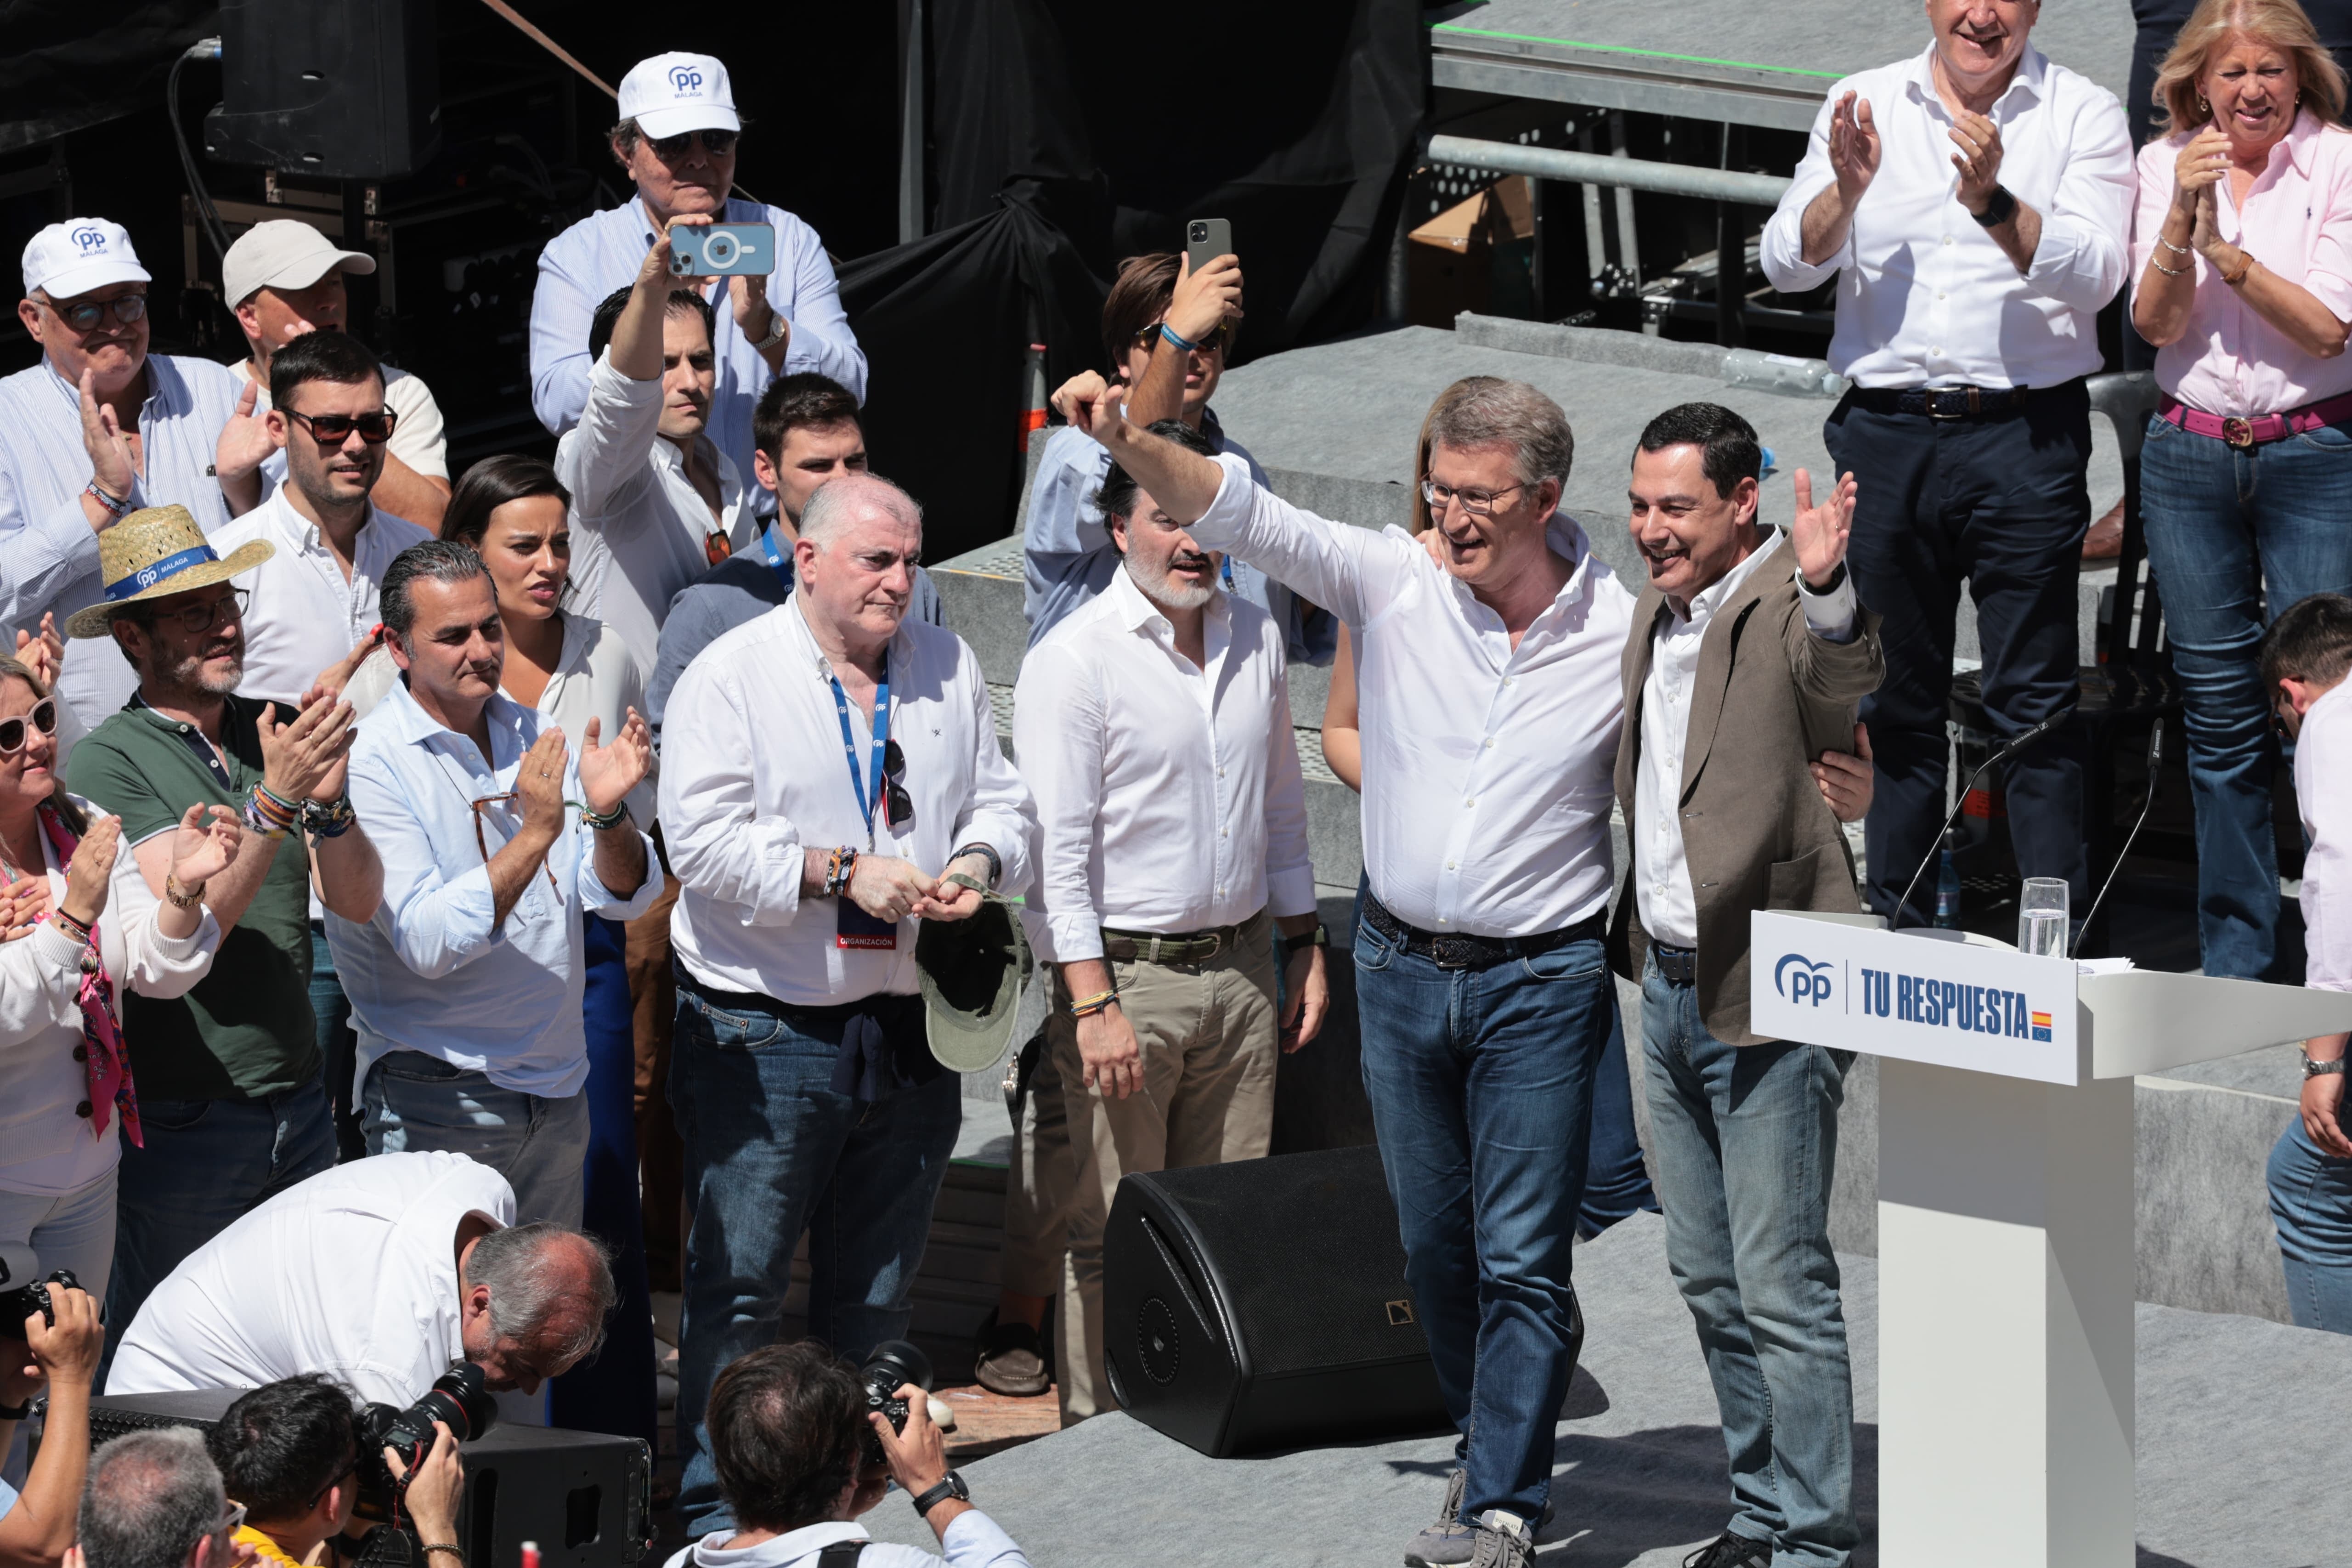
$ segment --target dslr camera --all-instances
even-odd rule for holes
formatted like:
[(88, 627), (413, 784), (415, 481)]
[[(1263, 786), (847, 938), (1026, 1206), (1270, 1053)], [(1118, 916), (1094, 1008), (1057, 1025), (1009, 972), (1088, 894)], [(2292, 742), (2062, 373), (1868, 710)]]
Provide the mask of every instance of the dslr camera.
[[(895, 1432), (903, 1434), (908, 1415), (909, 1402), (896, 1396), (898, 1387), (910, 1384), (929, 1392), (935, 1375), (927, 1355), (918, 1346), (902, 1340), (888, 1340), (876, 1345), (858, 1371), (867, 1412), (884, 1414)], [(879, 1465), (886, 1460), (879, 1439), (869, 1425), (863, 1434), (867, 1463)]]
[[(25, 1320), (38, 1313), (53, 1328), (57, 1318), (48, 1288), (52, 1284), (77, 1289), (80, 1289), (79, 1279), (69, 1270), (59, 1269), (51, 1272), (46, 1279), (30, 1281), (14, 1289), (0, 1289), (0, 1340), (21, 1343), (26, 1341)], [(0, 1286), (5, 1286), (10, 1275), (5, 1263), (0, 1260)]]
[(399, 1454), (409, 1478), (430, 1453), (436, 1439), (436, 1420), (446, 1425), (457, 1442), (470, 1441), (488, 1431), (496, 1420), (495, 1398), (487, 1389), (483, 1369), (471, 1363), (463, 1363), (436, 1380), (428, 1390), (404, 1411), (382, 1403), (369, 1403), (362, 1412), (356, 1514), (377, 1522), (390, 1522), (407, 1483), (394, 1477), (383, 1451), (388, 1447)]

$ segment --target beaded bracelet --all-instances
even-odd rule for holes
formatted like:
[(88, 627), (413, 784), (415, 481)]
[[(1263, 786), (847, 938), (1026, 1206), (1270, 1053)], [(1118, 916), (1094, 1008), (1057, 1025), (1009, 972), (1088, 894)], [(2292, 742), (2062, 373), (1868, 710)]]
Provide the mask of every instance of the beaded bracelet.
[(331, 802), (324, 803), (306, 799), (301, 805), (299, 817), (301, 826), (305, 832), (318, 838), (334, 838), (345, 833), (356, 822), (356, 813), (346, 793)]

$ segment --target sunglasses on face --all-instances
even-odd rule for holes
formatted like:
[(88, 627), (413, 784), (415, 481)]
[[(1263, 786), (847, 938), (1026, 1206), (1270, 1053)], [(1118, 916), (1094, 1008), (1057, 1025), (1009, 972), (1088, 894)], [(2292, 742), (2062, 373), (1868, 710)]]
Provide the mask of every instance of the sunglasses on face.
[(54, 699), (45, 698), (38, 700), (28, 713), (0, 720), (0, 755), (13, 755), (24, 750), (34, 730), (46, 736), (54, 736), (57, 729), (57, 710)]
[(910, 795), (904, 786), (905, 760), (898, 741), (894, 739), (886, 742), (884, 769), (887, 784), (885, 802), (886, 823), (894, 828), (903, 827), (913, 820), (914, 809)]
[(118, 325), (128, 326), (141, 321), (146, 313), (147, 300), (143, 294), (131, 294), (108, 301), (86, 301), (65, 306), (45, 301), (50, 310), (76, 332), (87, 333), (96, 330), (110, 315)]
[(704, 151), (713, 156), (725, 156), (733, 151), (740, 134), (738, 131), (720, 129), (704, 129), (699, 131), (691, 131), (663, 138), (647, 138), (647, 143), (656, 155), (666, 161), (673, 161), (687, 154), (698, 136)]
[[(1198, 341), (1194, 352), (1202, 353), (1222, 353), (1228, 348), (1234, 333), (1233, 322), (1223, 321)], [(1136, 348), (1149, 352), (1161, 341), (1161, 323), (1156, 322), (1138, 332), (1135, 342)]]
[(382, 445), (389, 439), (396, 425), (398, 415), (387, 410), (356, 416), (331, 415), (312, 416), (288, 409), (288, 417), (301, 423), (316, 441), (326, 446), (341, 446), (355, 429), (366, 445)]

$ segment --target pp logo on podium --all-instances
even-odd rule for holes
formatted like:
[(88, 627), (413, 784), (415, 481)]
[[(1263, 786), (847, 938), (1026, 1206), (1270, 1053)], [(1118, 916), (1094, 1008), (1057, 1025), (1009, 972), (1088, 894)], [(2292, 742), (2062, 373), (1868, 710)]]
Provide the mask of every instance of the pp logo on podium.
[(1808, 1004), (1818, 1007), (1829, 999), (1832, 992), (1832, 966), (1826, 963), (1812, 961), (1796, 953), (1788, 953), (1780, 959), (1774, 971), (1776, 993), (1793, 1004)]

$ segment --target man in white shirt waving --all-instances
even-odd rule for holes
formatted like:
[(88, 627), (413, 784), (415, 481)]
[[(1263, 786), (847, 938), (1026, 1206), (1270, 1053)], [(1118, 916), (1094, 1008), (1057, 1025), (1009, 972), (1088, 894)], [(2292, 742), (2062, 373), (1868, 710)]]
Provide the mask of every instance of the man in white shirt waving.
[(677, 1412), (683, 1472), (678, 1508), (694, 1534), (730, 1526), (702, 1422), (712, 1379), (732, 1360), (776, 1339), (795, 1246), (804, 1226), (811, 1235), (810, 1333), (853, 1361), (908, 1328), (910, 1288), (961, 1119), (960, 1080), (930, 1055), (915, 960), (916, 921), (967, 920), (991, 889), (1011, 897), (1025, 889), (1035, 817), (1028, 790), (1003, 755), (980, 663), (959, 637), (908, 616), (922, 537), (920, 509), (895, 484), (851, 474), (820, 486), (803, 511), (794, 549), (795, 589), (785, 604), (716, 639), (679, 679), (667, 707), (659, 814), (680, 895), (671, 921), (679, 996), (669, 1083), (695, 1213), (687, 1247)]
[[(1103, 593), (1066, 617), (1024, 659), (1016, 697), (1015, 751), (1036, 797), (1042, 837), (1036, 885), (1024, 916), (1035, 952), (1059, 968), (1046, 1037), (1066, 1086), (1076, 1178), (1060, 1317), (1060, 1402), (1066, 1424), (1103, 1410), (1102, 1236), (1113, 1194), (1124, 1173), (1263, 1157), (1271, 1146), (1277, 1041), (1296, 1050), (1318, 1033), (1328, 997), (1307, 844), (1304, 789), (1287, 692), (1284, 631), (1265, 610), (1219, 588), (1220, 555), (1202, 549), (1116, 465), (1095, 499), (1124, 562)], [(1219, 451), (1210, 438), (1171, 418), (1151, 432), (1204, 458)], [(1271, 942), (1276, 925), (1286, 940), (1287, 1006), (1279, 1026)]]
[[(715, 564), (752, 543), (760, 532), (740, 468), (708, 434), (716, 376), (710, 306), (698, 293), (675, 287), (668, 268), (671, 245), (666, 231), (644, 256), (634, 283), (599, 304), (585, 341), (594, 363), (581, 422), (558, 443), (555, 469), (572, 496), (573, 580), (583, 613), (603, 619), (649, 670), (655, 667), (659, 631), (674, 597)], [(683, 225), (708, 225), (707, 216), (676, 220)]]
[(1254, 484), (1238, 458), (1208, 458), (1129, 424), (1100, 383), (1066, 390), (1067, 410), (1201, 546), (1233, 551), (1360, 631), (1365, 859), (1370, 884), (1355, 943), (1364, 1078), (1406, 1252), (1407, 1272), (1460, 1444), (1443, 1517), (1408, 1548), (1408, 1563), (1527, 1564), (1552, 1479), (1555, 1424), (1570, 1373), (1570, 1252), (1586, 1164), (1594, 1069), (1616, 1020), (1601, 942), (1612, 874), (1608, 816), (1620, 719), (1619, 668), (1633, 599), (1558, 507), (1574, 442), (1560, 408), (1534, 387), (1482, 376), (1449, 388), (1433, 410), (1423, 494), (1443, 535), (1443, 564), (1402, 529), (1376, 532), (1310, 516)]
[[(1967, 578), (1976, 605), (1985, 707), (1998, 735), (2013, 735), (2074, 707), (2077, 684), (2077, 560), (2088, 520), (2089, 409), (2083, 379), (2102, 365), (2093, 318), (2123, 284), (2134, 177), (2126, 116), (2113, 96), (2029, 45), (2039, 0), (1927, 0), (1934, 39), (1919, 56), (1839, 81), (1816, 119), (1808, 153), (1761, 237), (1762, 266), (1776, 288), (1793, 293), (1838, 278), (1831, 366), (1855, 384), (1824, 427), (1832, 458), (1861, 482), (1850, 565), (1863, 600), (1885, 617), (1887, 680), (1864, 705), (1879, 782), (1866, 828), (1870, 905), (1893, 921), (1927, 923), (1921, 907), (1894, 908), (1935, 839), (1946, 802), (1946, 730), (1959, 580)], [(2078, 910), (2087, 898), (2082, 740), (2064, 727), (2021, 752), (2008, 772), (2009, 819), (2021, 872), (2069, 879)]]

